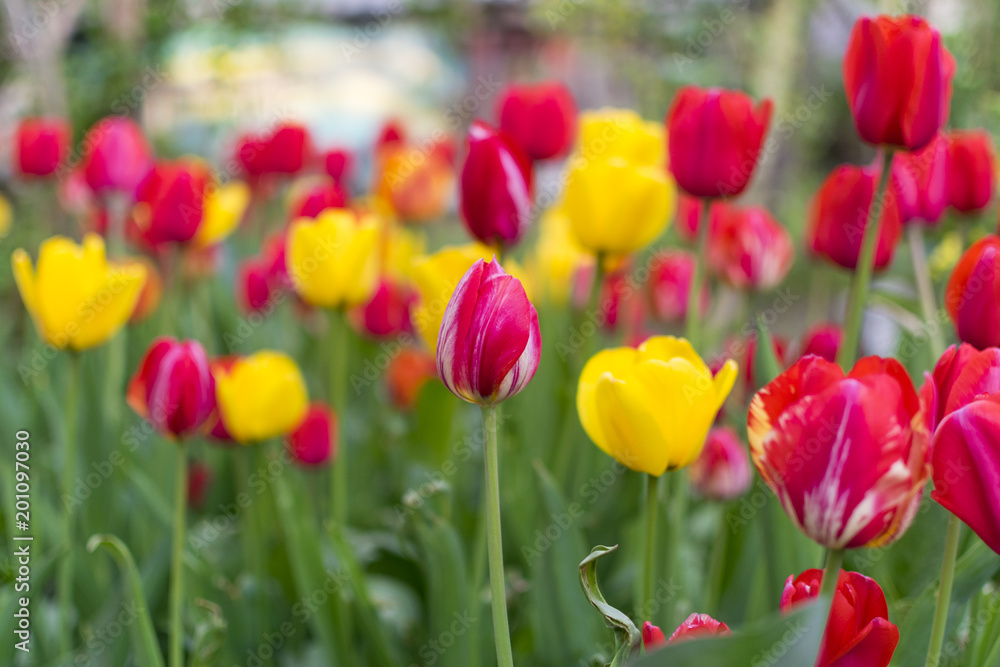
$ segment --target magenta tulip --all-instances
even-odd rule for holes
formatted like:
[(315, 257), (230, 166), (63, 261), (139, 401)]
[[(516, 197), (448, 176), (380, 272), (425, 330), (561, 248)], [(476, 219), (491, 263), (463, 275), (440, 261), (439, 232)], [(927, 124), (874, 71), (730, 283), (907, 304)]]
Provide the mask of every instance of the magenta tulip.
[(532, 160), (544, 160), (565, 154), (571, 147), (575, 133), (576, 107), (571, 93), (564, 84), (557, 82), (544, 82), (535, 84), (512, 84), (501, 92), (498, 115), (501, 130), (511, 136), (524, 150)]
[(990, 234), (973, 243), (961, 257), (953, 270), (946, 287), (945, 296), (945, 306), (954, 326), (957, 337), (979, 349), (1000, 345), (1000, 237)]
[(327, 405), (316, 403), (310, 406), (303, 420), (287, 438), (286, 442), (287, 448), (293, 459), (299, 464), (306, 467), (320, 466), (336, 456), (337, 417)]
[(976, 213), (987, 207), (991, 202), (995, 186), (995, 154), (989, 133), (984, 130), (952, 131), (947, 137), (949, 175), (948, 180), (948, 203), (956, 210), (963, 213)]
[(46, 177), (55, 174), (60, 165), (67, 156), (71, 133), (69, 125), (63, 119), (39, 117), (40, 118), (27, 118), (21, 121), (17, 128), (14, 141), (16, 150), (14, 166), (20, 175), (26, 177)]
[(97, 123), (88, 131), (83, 140), (85, 152), (82, 165), (85, 180), (95, 193), (122, 192), (132, 196), (135, 189), (153, 167), (152, 151), (140, 127), (132, 120), (122, 117), (107, 117)]
[(898, 151), (893, 158), (892, 172), (901, 193), (899, 206), (902, 222), (918, 221), (924, 224), (933, 225), (940, 220), (948, 203), (949, 191), (949, 157), (948, 142), (943, 135), (937, 134), (927, 146), (915, 152)]
[(162, 337), (154, 340), (143, 357), (127, 388), (127, 402), (137, 414), (146, 419), (160, 432), (171, 437), (183, 438), (199, 432), (215, 410), (215, 387), (207, 356), (201, 344), (194, 340), (178, 341), (169, 337)]

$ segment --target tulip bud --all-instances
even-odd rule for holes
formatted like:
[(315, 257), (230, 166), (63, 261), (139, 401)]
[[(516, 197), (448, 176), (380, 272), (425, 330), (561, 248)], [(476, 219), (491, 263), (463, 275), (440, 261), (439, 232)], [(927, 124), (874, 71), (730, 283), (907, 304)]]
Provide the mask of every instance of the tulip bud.
[(204, 505), (213, 477), (212, 469), (206, 464), (199, 461), (193, 461), (188, 465), (187, 499), (188, 505), (197, 512), (203, 509)]
[(337, 417), (330, 408), (323, 404), (315, 403), (310, 406), (303, 420), (289, 436), (286, 441), (287, 447), (290, 454), (296, 462), (305, 467), (312, 467), (322, 465), (336, 455), (336, 431)]
[(240, 263), (237, 275), (237, 299), (243, 311), (247, 313), (258, 312), (266, 307), (272, 296), (272, 290), (270, 284), (270, 270), (266, 262), (258, 258), (252, 257)]
[(748, 490), (752, 482), (752, 473), (746, 449), (734, 431), (728, 427), (716, 427), (709, 432), (704, 448), (699, 456), (688, 469), (689, 478), (694, 488), (701, 496), (720, 501), (729, 500), (740, 496)]
[(520, 239), (530, 222), (532, 203), (532, 169), (530, 161), (519, 146), (510, 137), (480, 121), (475, 121), (469, 129), (468, 140), (468, 152), (461, 172), (460, 206), (463, 220), (472, 236), (488, 244), (512, 245)]
[(830, 362), (835, 362), (838, 351), (843, 340), (843, 330), (836, 324), (822, 324), (814, 327), (805, 334), (801, 348), (800, 358), (809, 355), (816, 355), (825, 359)]
[(778, 498), (791, 521), (810, 538), (826, 548), (839, 549), (886, 545), (901, 536), (913, 519), (929, 474), (928, 445), (919, 399), (904, 368), (898, 361), (871, 356), (860, 360), (846, 377), (839, 365), (811, 355), (800, 360), (759, 391), (752, 400), (747, 423), (752, 459), (759, 473)]
[(405, 411), (410, 410), (414, 407), (422, 389), (427, 382), (437, 377), (436, 361), (434, 357), (416, 348), (404, 348), (399, 354), (392, 358), (386, 371), (386, 383), (390, 400), (397, 409)]
[(726, 624), (716, 620), (707, 614), (693, 613), (687, 617), (683, 623), (677, 628), (667, 640), (666, 643), (673, 643), (702, 637), (733, 634)]
[(437, 343), (437, 364), (438, 374), (448, 389), (463, 400), (483, 406), (495, 405), (519, 393), (533, 377), (540, 359), (541, 341), (536, 310), (527, 297), (520, 281), (506, 273), (495, 259), (487, 263), (479, 259), (465, 274), (459, 283), (446, 308)]
[(741, 207), (720, 202), (713, 207), (708, 240), (707, 264), (712, 271), (731, 286), (743, 289), (768, 290), (779, 284), (787, 274), (793, 261), (793, 251), (791, 238), (787, 230), (763, 207)]
[(21, 121), (17, 128), (14, 141), (15, 145), (15, 169), (22, 177), (45, 177), (54, 175), (67, 154), (71, 135), (70, 126), (60, 118), (29, 118)]
[(279, 352), (264, 351), (238, 359), (227, 369), (218, 364), (212, 368), (216, 383), (216, 396), (219, 412), (226, 431), (238, 442), (248, 444), (287, 434), (302, 422), (309, 406), (305, 383), (299, 369), (291, 358)]
[[(870, 667), (888, 667), (899, 640), (899, 630), (888, 618), (888, 608), (884, 594), (876, 581), (859, 573), (840, 571), (816, 667), (837, 667), (851, 665)], [(819, 596), (824, 570), (810, 568), (797, 577), (789, 576), (785, 585), (780, 604), (781, 613), (788, 613), (801, 604), (806, 603)]]
[(139, 186), (137, 196), (137, 203), (134, 210), (135, 225), (143, 241), (154, 248), (169, 242), (183, 243), (192, 240), (203, 220), (205, 195), (210, 175), (202, 165), (189, 161), (176, 161), (158, 163)]
[(948, 180), (948, 202), (952, 208), (963, 213), (976, 213), (987, 207), (992, 199), (995, 183), (995, 155), (989, 133), (983, 130), (953, 131), (948, 134), (947, 141), (949, 175)]
[(678, 195), (677, 214), (676, 212), (677, 224), (676, 229), (682, 240), (692, 243), (698, 240), (700, 228), (702, 221), (705, 203), (703, 199), (682, 192)]
[[(992, 373), (997, 352), (996, 348), (987, 348), (981, 351), (966, 343), (952, 345), (944, 352), (936, 364), (932, 374), (925, 373), (925, 382), (920, 391), (920, 395), (928, 432), (931, 436), (947, 415), (971, 402), (979, 394), (990, 394), (1000, 390), (1000, 387), (983, 387), (983, 381), (992, 381)], [(959, 377), (963, 377), (960, 388), (952, 394)], [(976, 388), (975, 394), (969, 391), (972, 387)]]
[(353, 154), (347, 149), (339, 148), (327, 151), (323, 157), (325, 171), (329, 177), (342, 186), (344, 186), (350, 179), (351, 174), (354, 162)]
[[(683, 251), (666, 250), (658, 252), (651, 260), (651, 268), (648, 284), (651, 312), (656, 319), (664, 323), (682, 322), (686, 319), (691, 282), (696, 260), (694, 254)], [(708, 312), (710, 292), (707, 284), (702, 284), (699, 308), (702, 314)]]
[(945, 306), (954, 325), (957, 338), (979, 349), (1000, 346), (1000, 304), (996, 295), (1000, 292), (1000, 237), (991, 234), (979, 239), (966, 250), (954, 268), (947, 284), (945, 295)]
[(714, 88), (703, 89), (687, 85), (678, 91), (666, 118), (670, 169), (681, 188), (690, 195), (706, 198), (738, 195), (744, 190), (755, 169), (772, 114), (771, 100), (764, 100), (755, 106), (753, 99), (744, 93)]
[(310, 159), (312, 150), (310, 137), (308, 131), (304, 126), (292, 123), (285, 123), (274, 128), (272, 132), (260, 135), (245, 135), (238, 140), (237, 145), (236, 158), (243, 170), (248, 176), (257, 177), (270, 174), (295, 174), (303, 170)]
[(900, 198), (899, 206), (902, 220), (905, 224), (913, 219), (931, 226), (939, 221), (948, 203), (950, 172), (948, 142), (939, 132), (925, 148), (913, 152), (901, 151), (894, 153), (892, 168), (893, 178), (899, 181), (905, 180), (911, 184), (905, 195)]
[(87, 132), (82, 143), (85, 148), (82, 167), (86, 181), (94, 192), (100, 194), (116, 191), (131, 195), (153, 166), (152, 152), (139, 126), (133, 121), (124, 117), (113, 116), (102, 119)]
[(940, 34), (923, 18), (911, 15), (894, 17), (882, 15), (875, 18), (863, 17), (858, 19), (852, 30), (843, 63), (844, 88), (857, 131), (862, 139), (872, 144), (898, 146), (912, 151), (926, 146), (947, 120), (955, 67), (954, 59), (941, 42)]
[(144, 355), (136, 372), (130, 380), (127, 391), (127, 401), (134, 411), (153, 425), (160, 433), (177, 438), (185, 438), (199, 431), (215, 409), (215, 386), (204, 349), (197, 341), (189, 340), (181, 342), (169, 337), (161, 337), (154, 340)]
[(665, 636), (661, 629), (648, 621), (645, 621), (642, 627), (642, 636), (644, 649), (648, 652), (653, 649), (665, 644), (666, 640)]
[(525, 151), (531, 160), (544, 160), (565, 154), (571, 146), (575, 132), (576, 108), (572, 95), (563, 83), (556, 82), (544, 82), (535, 84), (511, 84), (499, 95), (498, 112), (501, 130), (511, 136)]
[(408, 285), (400, 284), (383, 277), (369, 301), (352, 312), (352, 320), (358, 330), (375, 338), (386, 338), (412, 332), (413, 328), (410, 314), (411, 308), (417, 297)]

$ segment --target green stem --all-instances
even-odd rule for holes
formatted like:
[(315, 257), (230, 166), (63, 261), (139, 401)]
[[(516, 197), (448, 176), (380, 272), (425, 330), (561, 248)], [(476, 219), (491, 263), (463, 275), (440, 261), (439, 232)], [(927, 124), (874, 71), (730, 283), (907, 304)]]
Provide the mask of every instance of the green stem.
[(487, 519), (489, 572), (490, 576), (492, 612), (498, 667), (513, 667), (513, 661), (506, 604), (505, 581), (501, 532), (501, 523), (497, 441), (497, 408), (493, 406), (482, 406), (482, 417), (484, 429)]
[(936, 667), (939, 663), (947, 623), (960, 535), (961, 531), (961, 522), (953, 513), (950, 517), (946, 534), (941, 576), (932, 627), (930, 643), (926, 661), (926, 667)]
[(646, 475), (646, 527), (645, 531), (646, 541), (645, 557), (643, 572), (643, 585), (642, 590), (644, 610), (649, 608), (654, 596), (655, 580), (656, 534), (658, 506), (658, 489), (659, 477), (651, 475)]
[(717, 614), (723, 586), (725, 574), (725, 559), (729, 536), (728, 516), (731, 505), (727, 503), (719, 515), (715, 541), (713, 543), (709, 563), (709, 573), (708, 577), (709, 585), (705, 607), (705, 613), (712, 614)]
[(916, 281), (925, 325), (928, 329), (933, 347), (934, 362), (942, 354), (945, 348), (945, 343), (937, 312), (935, 295), (928, 268), (923, 233), (923, 226), (918, 220), (908, 224), (908, 242), (910, 247), (913, 266)]
[(859, 259), (852, 280), (847, 308), (847, 317), (844, 330), (844, 342), (839, 351), (837, 361), (845, 369), (852, 368), (857, 358), (858, 347), (865, 308), (867, 302), (882, 212), (886, 198), (886, 192), (890, 179), (892, 159), (892, 149), (886, 149), (882, 154), (881, 177), (867, 214)]
[(337, 453), (331, 467), (331, 516), (342, 528), (346, 526), (349, 517), (348, 504), (348, 448), (344, 438), (343, 422), (346, 416), (345, 405), (347, 342), (347, 331), (346, 312), (337, 308), (330, 313), (329, 351), (330, 357), (330, 397), (331, 405), (336, 415), (336, 432), (334, 440), (337, 444)]
[(174, 504), (172, 551), (171, 563), (170, 602), (169, 612), (170, 616), (169, 667), (182, 667), (184, 655), (183, 650), (183, 620), (182, 616), (184, 592), (183, 575), (183, 553), (186, 523), (187, 487), (187, 447), (185, 442), (181, 440), (176, 443), (177, 452)]
[(710, 220), (711, 199), (706, 198), (702, 200), (703, 208), (700, 216), (698, 234), (698, 244), (693, 273), (689, 287), (685, 326), (685, 336), (695, 349), (699, 348), (699, 339), (701, 328), (700, 296), (704, 279)]
[(66, 656), (72, 649), (73, 633), (73, 603), (72, 599), (74, 570), (74, 524), (76, 503), (71, 501), (77, 469), (77, 442), (78, 408), (80, 384), (80, 354), (71, 350), (69, 357), (64, 425), (65, 447), (61, 478), (63, 501), (64, 538), (66, 547), (66, 552), (58, 567), (58, 596), (60, 616), (64, 625), (60, 638), (62, 645), (62, 653)]
[(826, 631), (832, 609), (839, 576), (844, 558), (844, 549), (828, 549), (819, 595), (827, 598), (827, 612), (824, 619), (824, 637)]

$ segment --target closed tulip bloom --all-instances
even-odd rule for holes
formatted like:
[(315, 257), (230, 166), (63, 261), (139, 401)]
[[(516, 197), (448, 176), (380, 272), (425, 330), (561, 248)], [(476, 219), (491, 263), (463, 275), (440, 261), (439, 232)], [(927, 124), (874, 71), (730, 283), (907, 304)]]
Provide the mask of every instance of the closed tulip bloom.
[(530, 161), (521, 148), (510, 137), (480, 121), (475, 121), (468, 131), (468, 152), (461, 172), (460, 195), (460, 209), (466, 227), (474, 237), (487, 244), (512, 245), (520, 239), (530, 222), (532, 203), (532, 169)]
[(291, 358), (281, 352), (263, 351), (234, 361), (228, 369), (220, 366), (213, 367), (216, 384), (216, 397), (221, 419), (226, 431), (238, 442), (248, 444), (287, 434), (301, 423), (308, 409), (308, 398), (305, 384), (299, 369)]
[(342, 209), (327, 209), (314, 220), (301, 218), (292, 223), (287, 235), (287, 267), (297, 293), (310, 305), (332, 308), (355, 306), (366, 301), (376, 289), (378, 274), (378, 259), (377, 255), (378, 225), (373, 217), (358, 218), (353, 212)]
[(584, 429), (598, 447), (630, 469), (656, 476), (690, 464), (701, 452), (713, 420), (731, 390), (738, 371), (735, 361), (727, 360), (715, 377), (686, 340), (667, 336), (656, 336), (648, 339), (636, 348), (625, 347), (605, 350), (594, 355), (586, 364), (580, 378), (577, 394), (577, 409)]
[(764, 207), (757, 206), (743, 207), (721, 202), (713, 209), (707, 252), (708, 267), (726, 283), (739, 289), (769, 290), (779, 284), (788, 273), (794, 259), (791, 235)]
[(427, 382), (437, 377), (436, 361), (434, 357), (424, 351), (417, 348), (405, 348), (397, 355), (392, 358), (386, 371), (386, 386), (391, 403), (399, 410), (411, 410), (415, 405), (421, 391)]
[(350, 178), (354, 163), (354, 156), (348, 149), (342, 148), (336, 148), (325, 152), (323, 156), (324, 169), (328, 176), (336, 182), (342, 185), (348, 182)]
[(288, 436), (286, 442), (287, 448), (293, 459), (299, 464), (305, 467), (313, 467), (323, 465), (336, 455), (337, 417), (329, 407), (320, 403), (311, 404), (302, 421)]
[[(888, 618), (888, 608), (884, 594), (876, 581), (857, 572), (840, 571), (822, 644), (815, 667), (888, 667), (899, 640), (899, 630)], [(790, 576), (786, 582), (780, 604), (781, 612), (787, 613), (819, 596), (824, 570), (810, 568), (797, 577)]]
[(268, 138), (265, 150), (265, 173), (294, 175), (303, 170), (311, 157), (311, 140), (308, 130), (302, 125), (291, 123), (286, 123), (276, 128)]
[[(676, 250), (664, 250), (655, 254), (651, 260), (651, 268), (648, 283), (650, 310), (655, 319), (665, 323), (683, 322), (687, 314), (690, 285), (694, 271), (695, 255), (689, 252)], [(703, 314), (708, 311), (710, 292), (707, 284), (702, 284), (699, 308)]]
[(498, 107), (501, 130), (514, 138), (532, 160), (543, 160), (564, 155), (570, 148), (575, 135), (576, 106), (571, 93), (565, 85), (559, 82), (541, 82), (534, 84), (511, 84), (500, 93)]
[(541, 340), (536, 310), (529, 300), (520, 281), (509, 274), (494, 259), (488, 263), (478, 259), (462, 277), (446, 308), (438, 339), (436, 355), (438, 374), (447, 388), (463, 400), (483, 406), (493, 406), (519, 393), (535, 374), (540, 358)]
[(178, 341), (170, 337), (161, 337), (154, 340), (146, 351), (128, 386), (126, 396), (128, 404), (141, 417), (148, 420), (161, 433), (176, 438), (185, 438), (200, 431), (215, 409), (215, 385), (204, 348), (195, 340)]
[(413, 326), (410, 313), (417, 296), (409, 286), (383, 277), (369, 301), (352, 313), (352, 320), (358, 330), (375, 338), (385, 338), (412, 332)]
[(979, 349), (1000, 346), (1000, 237), (991, 234), (979, 239), (966, 250), (951, 273), (945, 292), (945, 306), (954, 326), (957, 337)]
[(996, 175), (995, 154), (989, 133), (984, 130), (973, 130), (969, 131), (952, 131), (947, 135), (949, 177), (948, 178), (948, 202), (952, 208), (963, 213), (976, 213), (987, 207), (991, 201), (995, 186)]
[(769, 99), (756, 104), (754, 100), (743, 92), (713, 88), (705, 89), (686, 85), (678, 91), (666, 118), (670, 169), (680, 188), (692, 196), (707, 198), (739, 195), (744, 190), (755, 169), (772, 114), (772, 104)]
[(947, 120), (955, 67), (954, 59), (941, 42), (940, 34), (923, 18), (911, 15), (893, 17), (882, 15), (874, 18), (861, 16), (854, 25), (843, 61), (844, 88), (857, 131), (863, 140), (871, 144), (897, 146), (912, 151), (926, 146)]
[[(936, 364), (932, 374), (925, 373), (925, 384), (921, 387), (920, 394), (928, 432), (933, 435), (940, 423), (952, 412), (968, 404), (980, 394), (988, 395), (1000, 391), (1000, 383), (993, 385), (996, 370), (997, 349), (991, 347), (981, 351), (965, 342), (959, 345), (953, 345), (946, 349)], [(975, 394), (969, 391), (972, 387), (976, 388)]]
[[(877, 165), (863, 167), (842, 164), (828, 176), (814, 197), (810, 209), (807, 233), (807, 244), (815, 253), (844, 268), (852, 270), (857, 268), (865, 229), (868, 223), (868, 213), (873, 201), (881, 172)], [(874, 270), (886, 269), (892, 262), (896, 246), (902, 233), (902, 226), (899, 208), (900, 198), (891, 187), (889, 193), (884, 199), (874, 259)]]
[(843, 339), (843, 330), (837, 324), (821, 324), (811, 328), (804, 336), (800, 356), (815, 355), (823, 358), (830, 362), (835, 362), (838, 351)]
[(15, 135), (15, 169), (23, 177), (46, 177), (55, 174), (60, 165), (67, 156), (71, 133), (69, 125), (61, 119), (40, 117), (23, 119), (18, 126)]
[(676, 628), (669, 638), (665, 638), (664, 634), (660, 628), (647, 621), (643, 624), (642, 633), (644, 647), (647, 652), (658, 647), (671, 643), (676, 643), (693, 639), (732, 634), (731, 630), (726, 624), (716, 620), (707, 614), (691, 613), (681, 625)]
[(899, 204), (902, 221), (906, 223), (915, 220), (931, 226), (940, 220), (948, 203), (949, 191), (949, 155), (947, 139), (939, 132), (925, 148), (913, 152), (901, 151), (894, 154), (892, 169), (894, 178), (905, 177), (911, 184), (908, 196), (901, 196)]
[(598, 160), (621, 159), (631, 164), (662, 169), (665, 164), (665, 138), (662, 124), (644, 120), (638, 113), (630, 109), (601, 108), (603, 109), (583, 111), (579, 116), (578, 142), (570, 162)]
[(127, 322), (135, 307), (146, 278), (145, 267), (135, 262), (125, 264), (109, 263), (106, 259), (104, 242), (99, 236), (87, 233), (81, 246), (66, 237), (56, 236), (48, 239), (40, 245), (37, 269), (33, 268), (29, 255), (20, 248), (12, 254), (12, 267), (18, 290), (41, 338), (56, 348), (82, 350), (99, 345), (109, 339)]
[(140, 127), (131, 119), (115, 116), (102, 119), (87, 132), (82, 143), (85, 149), (82, 165), (85, 180), (95, 193), (104, 194), (115, 191), (131, 195), (153, 166), (152, 151)]
[(248, 185), (241, 181), (232, 181), (217, 187), (210, 187), (203, 204), (203, 220), (196, 232), (193, 242), (198, 247), (208, 247), (219, 243), (230, 235), (239, 225), (250, 203), (251, 191)]
[(338, 182), (324, 178), (320, 180), (313, 180), (297, 188), (292, 195), (292, 203), (290, 209), (290, 219), (294, 220), (300, 218), (316, 218), (324, 211), (332, 208), (339, 209), (348, 207), (348, 199), (346, 191)]
[(918, 396), (903, 366), (895, 360), (869, 356), (860, 360), (846, 377), (838, 365), (812, 355), (799, 360), (754, 396), (748, 418), (748, 435), (753, 463), (770, 488), (774, 491), (792, 522), (807, 536), (828, 549), (882, 546), (900, 537), (912, 521), (931, 468), (928, 464), (928, 439)]
[(262, 311), (271, 301), (272, 294), (270, 266), (262, 258), (252, 257), (240, 263), (237, 272), (237, 300), (243, 311), (249, 313)]
[(688, 468), (689, 478), (694, 489), (703, 497), (715, 500), (729, 500), (740, 496), (748, 490), (752, 482), (753, 476), (747, 451), (734, 430), (728, 427), (715, 427), (709, 432), (704, 448), (698, 458)]
[(154, 248), (167, 243), (184, 243), (193, 239), (204, 219), (204, 204), (210, 176), (205, 166), (193, 161), (179, 160), (172, 162), (162, 162), (156, 165), (139, 187), (136, 206), (133, 210), (135, 223), (142, 240)]
[(697, 241), (702, 220), (705, 203), (703, 199), (680, 192), (677, 198), (677, 224), (676, 229), (681, 239), (690, 243)]

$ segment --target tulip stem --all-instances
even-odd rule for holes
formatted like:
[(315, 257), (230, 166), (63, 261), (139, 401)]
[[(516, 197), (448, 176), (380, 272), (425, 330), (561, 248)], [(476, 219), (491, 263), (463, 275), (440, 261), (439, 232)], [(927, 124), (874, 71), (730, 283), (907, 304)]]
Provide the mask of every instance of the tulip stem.
[(646, 474), (646, 527), (645, 531), (646, 543), (642, 590), (644, 611), (650, 608), (654, 597), (655, 579), (656, 535), (658, 507), (658, 489), (659, 477)]
[(885, 149), (881, 156), (880, 179), (867, 213), (861, 248), (857, 265), (852, 280), (847, 306), (844, 334), (844, 342), (839, 351), (837, 360), (843, 369), (851, 369), (857, 358), (858, 349), (865, 308), (867, 302), (881, 219), (886, 199), (886, 194), (891, 173), (892, 149)]
[(183, 623), (182, 616), (184, 589), (183, 580), (183, 550), (185, 537), (187, 493), (187, 447), (185, 441), (181, 440), (176, 443), (177, 451), (173, 527), (169, 613), (170, 617), (169, 667), (183, 667)]
[(77, 470), (77, 442), (78, 406), (80, 383), (80, 356), (78, 352), (70, 351), (66, 384), (64, 432), (65, 448), (61, 479), (62, 485), (64, 528), (64, 537), (66, 544), (66, 552), (58, 567), (58, 595), (60, 614), (64, 627), (61, 635), (63, 655), (68, 654), (72, 649), (73, 630), (72, 615), (72, 600), (74, 569), (74, 532), (75, 504), (69, 501), (73, 496), (73, 486)]
[(932, 627), (930, 643), (926, 661), (926, 667), (937, 667), (940, 661), (940, 656), (946, 628), (961, 530), (961, 522), (953, 513), (950, 517), (946, 534), (941, 576)]
[(505, 581), (502, 544), (498, 462), (497, 427), (497, 408), (493, 406), (481, 406), (484, 434), (486, 487), (488, 556), (490, 578), (492, 614), (498, 667), (513, 667), (513, 661), (506, 603)]
[(933, 355), (934, 361), (942, 354), (945, 348), (945, 343), (942, 331), (938, 320), (935, 294), (928, 270), (926, 252), (924, 244), (923, 228), (919, 220), (909, 223), (907, 231), (913, 266), (916, 281), (925, 325), (928, 329), (933, 348)]
[(348, 448), (343, 436), (343, 424), (345, 417), (345, 392), (347, 349), (347, 330), (346, 313), (340, 309), (334, 309), (330, 315), (329, 351), (330, 357), (330, 402), (336, 417), (336, 431), (334, 441), (337, 447), (337, 451), (331, 467), (331, 515), (342, 528), (346, 526), (349, 517), (348, 506), (349, 499), (348, 488)]
[(712, 200), (706, 197), (702, 202), (702, 210), (699, 216), (699, 220), (697, 248), (688, 294), (685, 324), (685, 337), (697, 351), (701, 347), (699, 339), (701, 331), (700, 297), (705, 273), (708, 233)]
[[(824, 621), (824, 637), (829, 623), (830, 615), (832, 611), (835, 594), (840, 573), (844, 558), (844, 550), (830, 548), (827, 552), (827, 556), (822, 578), (819, 595), (826, 598), (827, 611)], [(822, 643), (820, 649), (822, 652)]]

